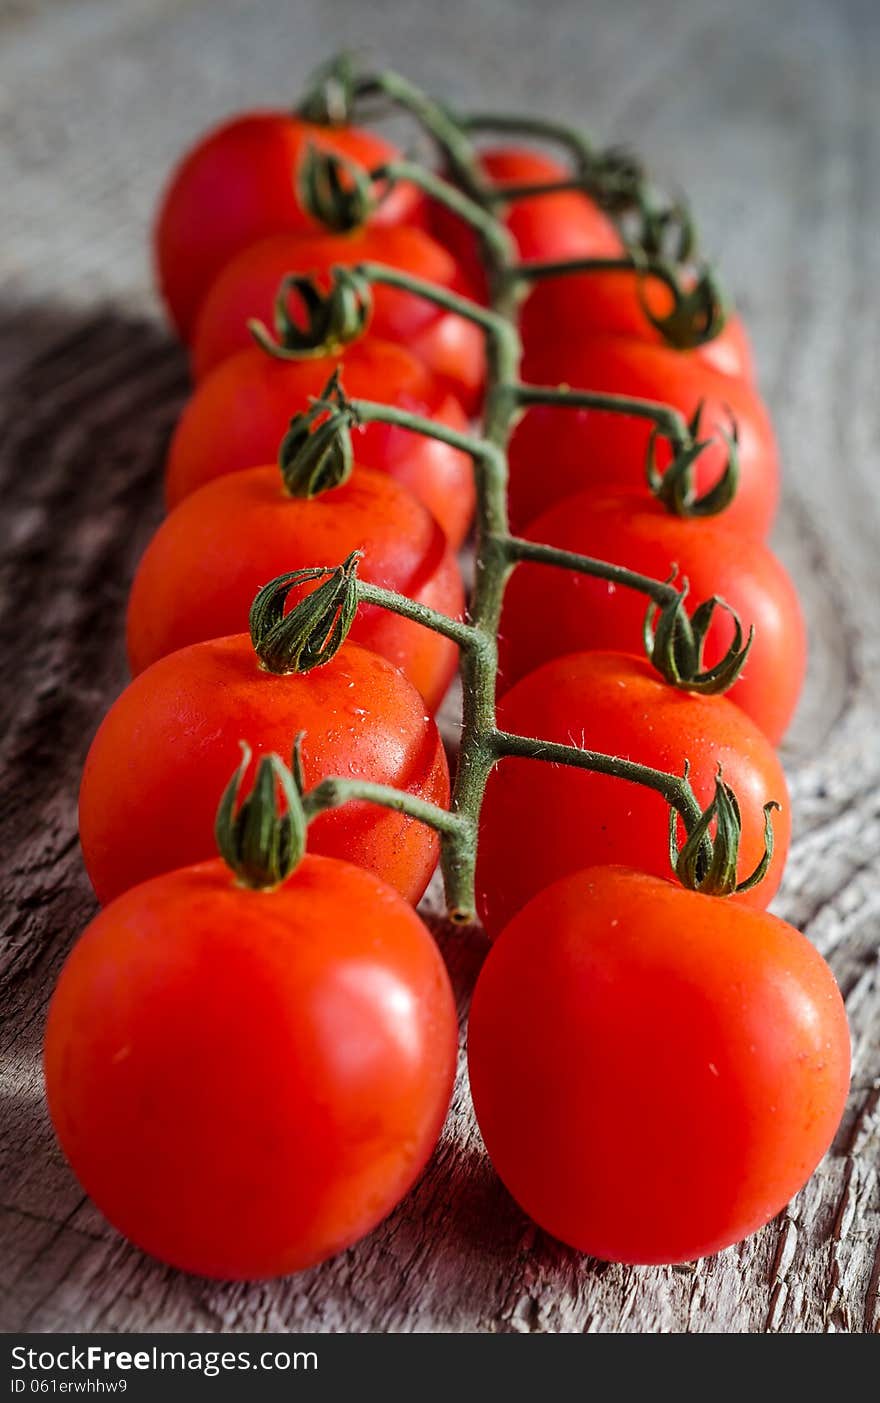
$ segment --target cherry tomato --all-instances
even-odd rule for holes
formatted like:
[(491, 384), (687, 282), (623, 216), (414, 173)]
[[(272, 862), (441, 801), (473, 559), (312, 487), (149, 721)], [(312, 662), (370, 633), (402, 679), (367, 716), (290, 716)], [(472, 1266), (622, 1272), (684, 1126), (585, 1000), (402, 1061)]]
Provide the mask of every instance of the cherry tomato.
[[(508, 731), (603, 752), (681, 776), (689, 760), (691, 786), (702, 808), (713, 800), (718, 764), (740, 802), (743, 827), (739, 866), (741, 879), (753, 871), (763, 852), (763, 804), (774, 799), (783, 807), (774, 816), (775, 849), (766, 879), (733, 901), (763, 908), (778, 888), (788, 847), (790, 828), (786, 779), (771, 744), (751, 719), (725, 697), (684, 693), (665, 683), (644, 659), (607, 652), (589, 652), (553, 659), (525, 677), (500, 699), (498, 724)], [(667, 803), (657, 792), (634, 783), (529, 759), (505, 758), (492, 771), (482, 810), (476, 890), (481, 919), (492, 938), (543, 887), (586, 864), (621, 863), (664, 878), (670, 871)]]
[[(539, 346), (549, 337), (558, 342), (576, 342), (595, 335), (610, 335), (630, 337), (658, 345), (667, 344), (645, 315), (642, 296), (654, 316), (663, 317), (672, 310), (673, 300), (669, 288), (657, 278), (646, 278), (641, 282), (635, 274), (622, 271), (596, 272), (550, 279), (536, 283), (522, 309), (521, 330), (526, 347)], [(753, 358), (747, 334), (740, 318), (732, 314), (717, 336), (694, 350), (694, 356), (720, 372), (749, 380), (754, 376)]]
[[(225, 264), (242, 249), (269, 235), (282, 232), (309, 233), (321, 228), (302, 208), (298, 191), (298, 171), (310, 145), (348, 158), (370, 169), (398, 156), (396, 149), (374, 134), (350, 127), (331, 128), (311, 125), (284, 111), (259, 111), (238, 115), (204, 135), (180, 160), (162, 197), (154, 233), (155, 258), (160, 288), (174, 325), (183, 339), (188, 340), (202, 298)], [(401, 184), (383, 201), (373, 218), (379, 226), (410, 222), (423, 203), (418, 191)]]
[[(297, 733), (304, 731), (303, 764), (309, 787), (328, 775), (355, 776), (398, 787), (443, 806), (449, 802), (448, 767), (437, 730), (419, 695), (402, 674), (383, 658), (349, 641), (329, 663), (304, 675), (275, 675), (261, 668), (246, 634), (194, 644), (162, 659), (136, 677), (112, 706), (89, 749), (80, 790), (80, 834), (85, 864), (100, 902), (105, 903), (140, 881), (211, 856), (215, 852), (214, 821), (219, 801), (239, 760), (239, 740), (246, 739), (257, 753), (290, 754)], [(437, 836), (423, 824), (371, 804), (355, 803), (321, 814), (309, 827), (310, 848), (319, 854), (346, 859), (373, 872), (414, 902), (421, 898), (437, 862)]]
[[(327, 287), (333, 265), (353, 265), (366, 260), (382, 263), (466, 296), (471, 291), (450, 253), (419, 228), (402, 227), (385, 229), (370, 228), (355, 234), (306, 237), (281, 233), (245, 249), (226, 265), (202, 301), (191, 343), (193, 373), (197, 380), (232, 354), (253, 344), (247, 323), (253, 317), (272, 327), (275, 300), (281, 280), (289, 273), (313, 274), (322, 286)], [(434, 306), (416, 294), (378, 284), (372, 288), (372, 313), (368, 334), (405, 346), (424, 361), (438, 381), (472, 412), (478, 407), (485, 375), (484, 333), (474, 323)], [(302, 316), (301, 300), (293, 293), (288, 303), (292, 316)]]
[[(578, 257), (618, 257), (623, 251), (621, 238), (613, 222), (587, 195), (574, 191), (523, 198), (498, 209), (513, 237), (522, 261), (552, 261)], [(480, 165), (496, 187), (557, 181), (570, 174), (565, 165), (537, 151), (516, 147), (497, 147), (480, 152)], [(431, 226), (439, 239), (451, 249), (473, 283), (486, 298), (487, 286), (478, 243), (470, 229), (446, 208), (433, 203), (429, 206)]]
[[(533, 346), (524, 359), (525, 379), (550, 386), (562, 381), (574, 388), (631, 396), (666, 404), (690, 418), (702, 402), (701, 436), (715, 440), (698, 458), (695, 467), (696, 490), (703, 494), (719, 477), (729, 453), (721, 433), (729, 431), (731, 414), (738, 425), (740, 476), (736, 497), (718, 520), (747, 536), (762, 540), (768, 534), (778, 502), (779, 474), (777, 447), (767, 412), (754, 389), (744, 382), (712, 370), (695, 355), (633, 339), (598, 336), (577, 345)], [(644, 487), (649, 425), (643, 420), (614, 413), (540, 407), (529, 409), (513, 434), (510, 449), (510, 498), (512, 519), (518, 528), (561, 498), (597, 484)], [(658, 442), (656, 459), (661, 467), (669, 460), (666, 445)]]
[[(166, 493), (170, 507), (213, 478), (274, 461), (293, 414), (308, 409), (310, 398), (320, 396), (339, 359), (327, 357), (294, 362), (277, 359), (255, 346), (229, 358), (203, 379), (184, 409), (171, 442), (166, 475)], [(373, 423), (352, 434), (357, 463), (384, 471), (415, 494), (432, 512), (454, 546), (460, 544), (470, 526), (474, 503), (473, 467), (470, 458), (444, 444), (400, 428)], [(402, 347), (369, 338), (347, 348), (341, 361), (343, 385), (349, 396), (387, 403), (436, 420), (459, 431), (467, 431), (468, 420), (455, 397), (439, 393), (424, 365)]]
[(435, 1147), (449, 1104), (456, 1058), (456, 1009), (443, 961), (428, 931), (405, 901), (372, 874), (328, 858), (307, 855), (285, 885), (268, 892), (239, 887), (224, 864), (216, 860), (160, 876), (121, 896), (89, 925), (65, 965), (50, 1007), (45, 1048), (46, 1085), (53, 1124), (73, 1170), (100, 1209), (123, 1234), (167, 1264), (215, 1278), (250, 1279), (289, 1274), (342, 1250), (368, 1233), (405, 1195)]
[[(439, 526), (419, 501), (385, 474), (366, 469), (356, 470), (346, 484), (309, 500), (288, 495), (277, 467), (268, 466), (217, 478), (184, 500), (164, 521), (148, 547), (134, 579), (128, 611), (128, 651), (133, 674), (184, 645), (247, 630), (250, 606), (259, 588), (277, 575), (304, 567), (340, 564), (353, 549), (365, 552), (358, 572), (365, 581), (389, 588), (456, 618), (463, 616), (464, 592), (458, 565)], [(433, 710), (441, 703), (457, 666), (457, 646), (442, 635), (376, 606), (361, 606), (350, 636), (400, 667)]]
[[(690, 585), (690, 608), (718, 594), (739, 614), (745, 635), (753, 624), (755, 637), (742, 674), (727, 695), (752, 718), (775, 744), (781, 739), (793, 715), (803, 684), (806, 666), (806, 634), (798, 597), (790, 577), (766, 545), (744, 538), (709, 519), (685, 519), (669, 514), (661, 504), (634, 490), (615, 493), (598, 489), (558, 501), (526, 529), (527, 538), (616, 563), (653, 578), (666, 579), (675, 565)], [(648, 600), (636, 591), (544, 565), (519, 565), (507, 589), (501, 632), (501, 666), (504, 683), (509, 685), (551, 657), (594, 649), (640, 652)], [(734, 638), (733, 620), (726, 611), (718, 609), (707, 637), (703, 662), (710, 668), (723, 657)]]
[(800, 932), (775, 917), (622, 868), (598, 867), (576, 872), (542, 891), (516, 916), (493, 947), (477, 981), (469, 1023), (469, 1074), (476, 1114), (489, 1156), (512, 1195), (540, 1226), (576, 1249), (606, 1260), (644, 1264), (679, 1263), (715, 1253), (764, 1226), (806, 1182), (832, 1141), (843, 1111), (849, 1082), (850, 1051), (845, 1011), (832, 972)]

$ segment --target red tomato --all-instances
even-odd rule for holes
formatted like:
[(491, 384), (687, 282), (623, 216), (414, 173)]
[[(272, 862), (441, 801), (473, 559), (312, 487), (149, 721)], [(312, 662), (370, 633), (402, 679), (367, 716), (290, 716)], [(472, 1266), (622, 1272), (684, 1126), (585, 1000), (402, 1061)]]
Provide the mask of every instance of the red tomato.
[[(183, 339), (188, 339), (203, 296), (226, 263), (242, 249), (269, 235), (282, 232), (309, 233), (321, 227), (303, 211), (297, 184), (300, 165), (310, 145), (343, 156), (369, 168), (395, 158), (398, 151), (377, 135), (354, 128), (329, 128), (309, 124), (284, 111), (261, 111), (238, 115), (204, 135), (179, 162), (162, 197), (154, 233), (155, 257), (160, 288), (174, 325)], [(421, 196), (414, 188), (401, 185), (380, 205), (374, 217), (376, 224), (387, 225), (410, 222), (421, 205)]]
[[(769, 533), (780, 492), (778, 454), (769, 417), (756, 391), (743, 381), (712, 370), (694, 354), (631, 339), (600, 336), (574, 345), (532, 347), (523, 362), (526, 380), (551, 386), (561, 381), (575, 388), (631, 396), (670, 405), (689, 419), (703, 402), (701, 435), (716, 440), (699, 457), (694, 469), (698, 493), (703, 493), (718, 479), (728, 455), (721, 431), (729, 431), (731, 413), (738, 425), (740, 476), (736, 498), (719, 519), (742, 534), (761, 540)], [(644, 487), (649, 425), (642, 419), (604, 412), (540, 407), (529, 410), (513, 433), (510, 449), (510, 498), (512, 518), (517, 528), (563, 497), (597, 484)], [(669, 460), (665, 444), (658, 444), (657, 460), (661, 467)]]
[[(217, 478), (183, 501), (165, 520), (150, 543), (135, 576), (128, 609), (128, 649), (132, 672), (136, 674), (160, 657), (186, 645), (247, 630), (250, 606), (259, 588), (279, 574), (313, 566), (336, 566), (357, 548), (365, 553), (358, 570), (363, 580), (389, 588), (453, 617), (463, 616), (464, 592), (458, 565), (440, 528), (419, 501), (385, 474), (366, 469), (356, 470), (347, 484), (308, 500), (288, 495), (277, 467), (268, 466)], [(457, 666), (457, 647), (448, 638), (376, 606), (361, 606), (350, 636), (400, 667), (434, 710), (441, 702)]]
[[(289, 756), (296, 735), (302, 730), (305, 779), (309, 787), (328, 775), (353, 776), (395, 786), (444, 806), (449, 802), (448, 767), (437, 730), (420, 697), (403, 675), (382, 657), (348, 642), (331, 662), (304, 675), (275, 675), (262, 669), (245, 634), (196, 644), (163, 658), (134, 679), (110, 709), (93, 742), (86, 761), (80, 793), (80, 835), (86, 868), (102, 904), (145, 879), (209, 857), (215, 852), (214, 823), (217, 805), (240, 758), (239, 741), (246, 738), (257, 755), (268, 751)], [(371, 804), (357, 803), (321, 814), (308, 828), (311, 851), (348, 860), (373, 872), (415, 903), (422, 895), (436, 865), (438, 846), (434, 832), (416, 821)]]
[[(341, 363), (343, 387), (350, 397), (384, 402), (432, 418), (459, 431), (467, 431), (468, 421), (455, 397), (439, 394), (426, 368), (402, 347), (370, 338), (348, 347), (342, 358), (321, 358), (296, 362), (277, 359), (256, 347), (236, 354), (206, 376), (184, 408), (170, 446), (166, 475), (166, 494), (170, 507), (213, 478), (274, 461), (293, 414), (308, 409), (310, 397), (320, 396), (334, 367)], [(470, 458), (446, 445), (402, 429), (374, 423), (352, 434), (357, 463), (384, 471), (411, 491), (430, 509), (454, 546), (460, 544), (470, 526), (474, 502), (473, 466)]]
[(443, 961), (427, 930), (406, 902), (376, 877), (346, 863), (308, 855), (284, 885), (269, 892), (242, 889), (219, 860), (169, 873), (128, 892), (91, 922), (64, 966), (49, 1012), (45, 1051), (46, 1085), (52, 1121), (75, 1174), (113, 1225), (142, 1248), (175, 1267), (215, 1278), (247, 1279), (287, 1275), (342, 1250), (369, 1232), (405, 1195), (434, 1148), (450, 1101), (457, 1043), (454, 1000)]
[[(281, 280), (289, 273), (313, 274), (326, 289), (333, 265), (353, 265), (366, 260), (382, 263), (453, 291), (469, 295), (467, 283), (451, 255), (422, 230), (409, 227), (370, 229), (355, 234), (306, 237), (281, 233), (245, 249), (226, 265), (202, 301), (191, 343), (193, 373), (197, 380), (233, 353), (253, 345), (247, 322), (253, 317), (272, 327), (275, 300)], [(368, 334), (403, 345), (422, 359), (444, 388), (457, 395), (469, 410), (477, 409), (485, 376), (484, 333), (472, 322), (436, 307), (413, 293), (376, 284), (372, 291), (373, 308)], [(293, 293), (288, 302), (293, 316), (304, 314), (300, 299)]]
[(605, 1260), (645, 1264), (685, 1262), (722, 1250), (765, 1225), (804, 1184), (830, 1145), (845, 1105), (851, 1055), (845, 1010), (832, 974), (818, 953), (797, 930), (774, 917), (622, 868), (599, 867), (577, 872), (539, 893), (511, 922), (488, 956), (477, 983), (470, 1017), (468, 1047), (470, 1082), (478, 1121), (490, 1158), (516, 1201), (546, 1230), (577, 1249)]
[[(634, 490), (615, 493), (599, 489), (561, 500), (533, 522), (524, 533), (530, 539), (622, 565), (652, 578), (667, 579), (674, 565), (690, 584), (689, 609), (718, 594), (739, 614), (745, 636), (754, 624), (755, 638), (743, 672), (728, 694), (776, 744), (782, 738), (797, 705), (806, 670), (806, 634), (798, 597), (790, 577), (766, 545), (742, 537), (711, 520), (685, 519), (669, 514), (661, 504)], [(509, 685), (551, 657), (594, 649), (617, 649), (636, 654), (643, 651), (643, 625), (649, 601), (637, 591), (544, 565), (518, 565), (506, 594), (501, 634), (501, 665), (504, 682)], [(719, 608), (707, 637), (704, 660), (709, 668), (721, 660), (734, 638), (731, 616)]]
[[(637, 338), (659, 346), (668, 344), (645, 316), (637, 276), (623, 271), (608, 271), (565, 276), (536, 283), (522, 309), (521, 330), (526, 347), (539, 347), (547, 340), (575, 343), (594, 335), (611, 335)], [(749, 380), (754, 376), (752, 352), (744, 326), (738, 316), (731, 316), (717, 336), (694, 350), (696, 357), (720, 372)], [(657, 278), (646, 278), (641, 290), (653, 315), (665, 317), (672, 309), (672, 295), (668, 287)]]
[[(765, 907), (779, 886), (790, 837), (786, 779), (772, 745), (750, 718), (725, 697), (684, 693), (665, 683), (644, 659), (593, 651), (554, 659), (523, 678), (499, 701), (499, 725), (508, 731), (596, 750), (681, 776), (689, 760), (691, 787), (703, 808), (712, 801), (718, 764), (741, 804), (743, 827), (739, 869), (741, 879), (753, 871), (763, 852), (763, 805), (772, 799), (781, 803), (782, 811), (774, 815), (775, 850), (767, 877), (758, 886), (732, 900)], [(530, 759), (506, 758), (494, 769), (487, 787), (481, 820), (477, 876), (478, 907), (485, 927), (493, 938), (529, 899), (556, 879), (589, 864), (622, 863), (663, 878), (670, 873), (667, 805), (658, 793), (634, 783)]]
[[(522, 261), (552, 261), (578, 257), (620, 256), (623, 243), (613, 222), (587, 195), (572, 191), (525, 198), (498, 209), (513, 237)], [(570, 173), (562, 163), (528, 148), (500, 147), (485, 150), (480, 155), (481, 166), (494, 185), (500, 187), (564, 179)], [(430, 207), (431, 225), (438, 238), (452, 250), (474, 284), (486, 295), (486, 281), (477, 241), (469, 228), (446, 208), (432, 203)]]

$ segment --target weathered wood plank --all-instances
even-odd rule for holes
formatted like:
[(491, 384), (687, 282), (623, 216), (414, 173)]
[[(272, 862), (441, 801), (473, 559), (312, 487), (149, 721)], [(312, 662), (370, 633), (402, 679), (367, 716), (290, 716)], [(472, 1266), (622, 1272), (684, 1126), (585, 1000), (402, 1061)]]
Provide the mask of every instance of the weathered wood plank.
[[(349, 0), (262, 1), (257, 22), (247, 0), (133, 0), (111, 7), (97, 0), (15, 4), (0, 19), (3, 143), (0, 173), (0, 466), (5, 548), (0, 580), (0, 761), (3, 771), (0, 967), (0, 1328), (618, 1331), (880, 1331), (880, 996), (876, 961), (880, 923), (880, 631), (871, 610), (877, 596), (880, 339), (873, 305), (880, 282), (880, 126), (876, 85), (880, 23), (871, 1), (796, 0), (732, 7), (719, 0), (557, 2), (551, 14), (527, 1), (457, 0), (440, 7), (385, 0), (366, 9)], [(179, 145), (215, 116), (269, 93), (282, 100), (325, 53), (369, 37), (374, 51), (456, 99), (568, 112), (610, 138), (637, 142), (665, 176), (688, 187), (748, 319), (788, 465), (787, 497), (777, 542), (804, 596), (813, 641), (810, 684), (787, 750), (797, 837), (778, 909), (801, 926), (832, 962), (848, 1001), (856, 1056), (851, 1104), (832, 1153), (786, 1214), (751, 1242), (689, 1269), (636, 1271), (577, 1257), (532, 1227), (503, 1191), (484, 1157), (462, 1078), (439, 1152), (414, 1192), (382, 1228), (339, 1259), (288, 1281), (252, 1287), (216, 1285), (164, 1270), (118, 1239), (82, 1195), (56, 1150), (43, 1106), (37, 1061), (48, 992), (66, 950), (94, 907), (76, 849), (75, 796), (81, 758), (102, 712), (124, 683), (121, 614), (130, 573), (160, 513), (158, 482), (165, 439), (186, 388), (183, 360), (152, 318), (145, 231), (158, 188)], [(484, 945), (440, 932), (463, 1010)]]

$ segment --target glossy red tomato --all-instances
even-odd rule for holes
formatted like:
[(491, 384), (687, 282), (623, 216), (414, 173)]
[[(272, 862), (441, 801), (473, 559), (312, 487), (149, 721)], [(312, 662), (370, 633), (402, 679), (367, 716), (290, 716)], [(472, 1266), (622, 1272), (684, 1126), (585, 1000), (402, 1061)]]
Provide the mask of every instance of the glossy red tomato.
[[(586, 195), (573, 191), (519, 199), (499, 208), (523, 261), (550, 261), (578, 257), (614, 257), (622, 252), (621, 238), (612, 220)], [(480, 155), (480, 165), (495, 185), (500, 187), (557, 181), (565, 178), (569, 172), (562, 163), (532, 149), (506, 146), (484, 150)], [(477, 242), (470, 230), (445, 208), (432, 203), (430, 207), (431, 224), (438, 238), (452, 250), (472, 281), (486, 294), (486, 282)]]
[[(320, 396), (334, 367), (341, 363), (343, 385), (349, 396), (388, 403), (420, 415), (431, 417), (458, 431), (467, 431), (468, 421), (456, 398), (440, 393), (423, 364), (402, 347), (369, 338), (347, 348), (342, 358), (321, 358), (296, 362), (277, 359), (256, 347), (236, 354), (207, 375), (184, 408), (171, 443), (166, 473), (166, 495), (171, 508), (210, 479), (274, 461), (293, 414), (308, 409), (311, 397)], [(474, 502), (473, 466), (470, 457), (441, 443), (400, 428), (374, 423), (352, 433), (357, 463), (386, 472), (418, 497), (434, 515), (454, 546), (460, 544), (470, 526)]]
[[(214, 855), (214, 820), (219, 801), (240, 758), (239, 741), (247, 739), (255, 753), (290, 754), (295, 737), (302, 731), (305, 780), (309, 787), (328, 775), (354, 776), (398, 787), (444, 806), (449, 802), (448, 768), (439, 735), (417, 692), (400, 672), (381, 657), (349, 641), (329, 663), (304, 675), (275, 675), (261, 668), (247, 635), (238, 635), (189, 646), (160, 660), (137, 677), (110, 708), (89, 750), (80, 791), (80, 835), (86, 868), (102, 904), (145, 879)], [(355, 803), (321, 814), (309, 827), (309, 847), (318, 854), (342, 858), (377, 874), (414, 903), (421, 897), (436, 865), (438, 846), (435, 833), (417, 821), (367, 803)]]
[[(308, 233), (320, 228), (303, 209), (298, 192), (298, 171), (310, 145), (345, 157), (369, 168), (395, 158), (396, 149), (374, 134), (350, 127), (330, 128), (309, 124), (284, 111), (259, 111), (238, 115), (204, 135), (183, 157), (172, 175), (160, 203), (154, 235), (155, 255), (160, 289), (174, 324), (183, 339), (188, 340), (201, 300), (225, 263), (242, 249), (271, 234), (283, 232)], [(411, 187), (399, 185), (378, 208), (374, 217), (380, 226), (410, 222), (421, 206), (421, 195)]]
[[(763, 908), (778, 888), (788, 847), (790, 826), (785, 776), (771, 744), (751, 719), (724, 696), (700, 696), (679, 691), (662, 680), (645, 660), (614, 653), (589, 652), (553, 659), (525, 677), (500, 699), (499, 726), (519, 734), (595, 750), (680, 776), (689, 760), (691, 786), (702, 808), (713, 800), (718, 764), (740, 802), (743, 824), (739, 877), (750, 875), (763, 853), (763, 804), (774, 799), (783, 807), (774, 817), (775, 850), (767, 877), (754, 889), (731, 900)], [(530, 759), (506, 758), (495, 767), (488, 784), (482, 813), (477, 874), (477, 895), (481, 919), (492, 938), (543, 887), (586, 864), (621, 863), (663, 878), (670, 873), (667, 803), (657, 792), (634, 783)]]
[[(302, 568), (340, 565), (353, 550), (364, 551), (358, 572), (363, 580), (386, 587), (453, 617), (463, 616), (464, 592), (458, 565), (439, 526), (419, 501), (385, 474), (358, 468), (345, 485), (310, 499), (289, 496), (277, 467), (268, 466), (218, 478), (184, 500), (164, 521), (150, 543), (135, 576), (128, 609), (127, 632), (129, 657), (133, 674), (184, 645), (247, 630), (250, 607), (259, 588), (278, 575)], [(441, 703), (457, 666), (457, 646), (442, 635), (376, 606), (361, 605), (350, 636), (400, 667), (433, 710)]]
[(64, 966), (50, 1009), (44, 1054), (50, 1115), (75, 1175), (115, 1227), (145, 1250), (176, 1267), (216, 1278), (247, 1279), (286, 1275), (342, 1250), (369, 1232), (405, 1195), (434, 1148), (449, 1104), (456, 1057), (456, 1009), (443, 961), (427, 929), (399, 895), (374, 876), (346, 863), (308, 855), (284, 885), (269, 892), (243, 889), (219, 860), (166, 874), (124, 894), (89, 925)]
[[(313, 274), (324, 288), (329, 286), (332, 267), (373, 260), (466, 296), (471, 290), (451, 254), (421, 229), (409, 227), (383, 229), (370, 228), (356, 234), (305, 237), (283, 233), (248, 247), (226, 265), (204, 298), (194, 329), (191, 346), (193, 372), (197, 380), (232, 354), (253, 344), (247, 321), (254, 317), (272, 328), (275, 300), (281, 280), (289, 273)], [(485, 375), (484, 333), (472, 322), (436, 307), (413, 293), (376, 284), (372, 290), (372, 311), (368, 335), (401, 344), (422, 359), (443, 387), (456, 395), (470, 412), (478, 407)], [(293, 293), (287, 301), (293, 317), (303, 317), (302, 301)]]
[[(761, 540), (768, 534), (776, 509), (779, 491), (779, 466), (776, 442), (767, 412), (755, 390), (743, 381), (712, 370), (695, 355), (629, 338), (596, 337), (573, 346), (534, 345), (524, 359), (524, 373), (528, 381), (629, 396), (669, 405), (689, 419), (703, 402), (701, 434), (715, 440), (697, 459), (695, 474), (697, 489), (701, 494), (717, 481), (729, 452), (721, 436), (734, 416), (739, 432), (740, 480), (735, 499), (719, 519), (742, 534)], [(650, 427), (644, 420), (607, 412), (537, 407), (528, 411), (514, 432), (510, 450), (510, 498), (512, 519), (518, 528), (564, 496), (599, 484), (642, 487), (645, 482), (645, 459)], [(661, 466), (669, 459), (664, 445), (658, 444), (657, 460)]]
[[(566, 276), (536, 283), (522, 309), (521, 330), (526, 347), (540, 346), (547, 340), (575, 343), (593, 335), (610, 335), (631, 337), (659, 345), (668, 344), (645, 315), (642, 297), (655, 317), (665, 317), (672, 311), (673, 299), (669, 288), (657, 278), (640, 278), (623, 270)], [(694, 350), (694, 355), (715, 369), (726, 374), (752, 380), (754, 375), (752, 351), (740, 317), (731, 315), (717, 336)]]
[(646, 1264), (685, 1262), (719, 1251), (764, 1226), (804, 1184), (832, 1142), (846, 1101), (850, 1060), (846, 1014), (833, 974), (800, 932), (771, 915), (686, 891), (675, 884), (619, 868), (601, 867), (575, 873), (542, 891), (517, 915), (491, 950), (479, 977), (470, 1016), (468, 1050), (471, 1089), (481, 1133), (496, 1169), (517, 1201), (543, 1228), (577, 1249), (605, 1260)]
[[(674, 565), (690, 584), (688, 610), (718, 594), (739, 614), (745, 636), (752, 625), (756, 634), (742, 674), (727, 695), (751, 717), (775, 744), (782, 738), (794, 712), (803, 684), (806, 666), (806, 632), (797, 593), (788, 574), (766, 545), (744, 538), (709, 519), (685, 519), (672, 515), (644, 492), (594, 490), (559, 501), (527, 527), (526, 537), (598, 559), (609, 560), (655, 579), (667, 580)], [(648, 600), (639, 592), (552, 567), (529, 564), (518, 566), (507, 589), (501, 631), (501, 670), (507, 686), (546, 660), (566, 653), (616, 648), (636, 654), (643, 650), (643, 627)], [(710, 668), (723, 657), (735, 636), (730, 614), (718, 609), (706, 641), (704, 663)]]

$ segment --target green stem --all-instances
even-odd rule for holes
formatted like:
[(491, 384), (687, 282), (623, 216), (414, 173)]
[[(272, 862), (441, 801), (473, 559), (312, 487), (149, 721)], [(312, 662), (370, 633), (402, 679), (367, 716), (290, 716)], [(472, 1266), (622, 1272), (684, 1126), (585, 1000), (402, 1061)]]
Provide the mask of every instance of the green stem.
[(362, 98), (380, 95), (399, 109), (410, 114), (431, 138), (443, 154), (451, 176), (478, 204), (485, 202), (485, 183), (481, 175), (474, 151), (460, 120), (401, 75), (391, 70), (359, 77), (355, 84), (355, 96)]
[(635, 783), (654, 790), (682, 816), (687, 832), (691, 831), (701, 819), (702, 811), (687, 779), (648, 767), (624, 758), (563, 744), (543, 741), (499, 730), (494, 735), (494, 745), (498, 758), (509, 757), (525, 758), (569, 766)]
[(418, 415), (389, 404), (355, 398), (346, 399), (346, 404), (353, 414), (355, 422), (364, 425), (371, 423), (381, 423), (404, 429), (422, 436), (435, 439), (476, 459), (491, 456), (493, 451), (480, 436), (459, 431), (439, 421)]
[(475, 630), (468, 623), (453, 618), (396, 592), (358, 579), (356, 583), (357, 602), (378, 606), (440, 634), (454, 642), (464, 651), (475, 647)]
[(683, 415), (665, 404), (624, 395), (572, 389), (567, 386), (543, 386), (519, 384), (511, 388), (520, 407), (541, 406), (606, 411), (648, 420), (678, 448), (686, 446), (691, 438), (690, 429)]
[[(496, 194), (488, 187), (465, 129), (511, 130), (562, 142), (575, 158), (584, 180), (593, 172), (640, 180), (636, 167), (599, 156), (586, 139), (559, 124), (502, 117), (472, 117), (463, 124), (397, 74), (383, 73), (353, 81), (349, 90), (357, 97), (382, 96), (412, 114), (442, 149), (451, 174), (466, 193), (457, 210), (480, 233), (492, 291), (492, 308), (486, 309), (450, 291), (372, 261), (353, 270), (360, 279), (412, 292), (483, 327), (487, 340), (488, 379), (482, 438), (453, 434), (434, 424), (426, 431), (472, 455), (476, 485), (476, 571), (467, 624), (451, 620), (388, 591), (356, 581), (357, 597), (436, 629), (460, 644), (463, 699), (460, 758), (449, 812), (389, 787), (341, 779), (325, 779), (304, 801), (307, 816), (351, 799), (368, 799), (430, 824), (441, 834), (441, 864), (450, 916), (461, 924), (474, 918), (476, 854), (480, 813), (491, 769), (503, 757), (532, 758), (612, 776), (652, 788), (679, 813), (698, 853), (692, 865), (706, 870), (712, 843), (705, 818), (686, 778), (654, 770), (624, 758), (512, 734), (497, 727), (498, 632), (506, 584), (516, 563), (526, 560), (577, 570), (641, 590), (663, 609), (670, 633), (684, 598), (667, 582), (654, 581), (621, 567), (519, 539), (510, 534), (507, 498), (507, 443), (518, 416), (530, 404), (619, 412), (648, 420), (678, 448), (693, 448), (690, 425), (670, 406), (619, 395), (522, 384), (519, 378), (521, 347), (514, 321), (518, 289), (526, 276), (514, 261), (509, 240), (491, 214)], [(371, 418), (426, 432), (425, 421), (399, 410), (355, 401), (348, 407), (365, 422)], [(573, 270), (571, 265), (546, 265), (546, 277)], [(394, 163), (399, 178), (413, 176), (409, 163)], [(339, 567), (340, 588), (356, 585)], [(434, 177), (416, 181), (431, 194)], [(610, 266), (632, 268), (632, 260), (619, 259)], [(581, 260), (581, 270), (596, 266), (595, 260)]]
[(462, 295), (398, 269), (373, 261), (364, 261), (355, 266), (354, 271), (373, 283), (412, 292), (436, 306), (459, 315), (483, 328), (493, 342), (506, 342), (515, 348), (515, 357), (518, 364), (519, 350), (519, 339), (518, 334), (507, 318), (493, 309), (485, 307)]
[(530, 137), (560, 145), (574, 160), (578, 169), (588, 170), (596, 163), (597, 147), (584, 133), (563, 123), (537, 117), (499, 113), (471, 113), (461, 118), (462, 126), (470, 133), (490, 132)]
[(512, 537), (507, 546), (508, 557), (516, 561), (531, 562), (561, 568), (622, 586), (644, 594), (659, 605), (670, 604), (679, 598), (679, 592), (669, 584), (640, 574), (618, 565), (521, 538)]
[(397, 788), (368, 781), (331, 777), (321, 781), (301, 798), (306, 817), (310, 821), (320, 813), (354, 801), (369, 802), (406, 815), (426, 824), (444, 835), (457, 836), (465, 826), (461, 818), (450, 811)]
[(402, 182), (412, 184), (456, 215), (472, 227), (477, 234), (490, 261), (497, 267), (515, 261), (516, 247), (508, 230), (480, 205), (446, 180), (415, 163), (406, 161), (394, 161), (371, 172), (372, 180), (386, 180), (393, 184)]
[(667, 263), (661, 260), (641, 258), (630, 255), (623, 255), (616, 257), (588, 257), (551, 261), (533, 261), (516, 264), (506, 275), (519, 282), (533, 283), (565, 276), (594, 273), (619, 272), (639, 273), (661, 279), (674, 293), (679, 291), (677, 279)]

